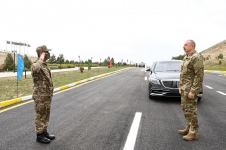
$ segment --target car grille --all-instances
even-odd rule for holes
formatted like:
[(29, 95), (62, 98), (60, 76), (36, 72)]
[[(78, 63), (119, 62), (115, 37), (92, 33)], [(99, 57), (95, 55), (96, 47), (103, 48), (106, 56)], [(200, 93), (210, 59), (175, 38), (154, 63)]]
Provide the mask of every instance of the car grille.
[(179, 81), (162, 81), (163, 86), (167, 88), (179, 88)]

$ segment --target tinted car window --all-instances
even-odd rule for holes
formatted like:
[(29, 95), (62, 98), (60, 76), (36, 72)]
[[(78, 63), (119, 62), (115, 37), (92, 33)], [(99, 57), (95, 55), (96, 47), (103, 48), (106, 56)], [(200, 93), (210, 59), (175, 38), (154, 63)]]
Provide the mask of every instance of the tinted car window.
[(178, 61), (179, 62), (158, 62), (155, 67), (154, 71), (157, 72), (179, 72), (181, 69), (182, 62)]

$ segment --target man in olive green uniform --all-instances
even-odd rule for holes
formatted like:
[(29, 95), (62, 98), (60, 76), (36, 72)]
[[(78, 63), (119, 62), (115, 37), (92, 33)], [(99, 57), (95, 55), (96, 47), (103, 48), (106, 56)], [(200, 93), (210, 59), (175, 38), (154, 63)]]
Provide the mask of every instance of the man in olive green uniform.
[(181, 130), (178, 130), (179, 133), (183, 135), (183, 139), (189, 141), (194, 140), (198, 138), (198, 127), (197, 109), (197, 105), (198, 95), (202, 89), (202, 86), (204, 73), (203, 56), (196, 52), (195, 47), (195, 42), (192, 40), (187, 40), (184, 45), (184, 50), (186, 54), (186, 55), (183, 60), (184, 61), (181, 70), (179, 91), (181, 95), (181, 102), (182, 110), (183, 110), (187, 125), (185, 129)]
[(50, 58), (50, 54), (49, 51), (45, 45), (37, 48), (36, 51), (38, 55), (38, 60), (34, 63), (32, 65), (31, 69), (34, 86), (33, 87), (33, 97), (35, 104), (36, 117), (35, 122), (37, 137), (36, 141), (42, 143), (47, 144), (51, 142), (51, 140), (55, 140), (55, 136), (48, 133), (47, 130), (50, 114), (51, 102), (53, 94), (53, 85), (52, 78), (50, 70), (47, 65), (46, 61)]

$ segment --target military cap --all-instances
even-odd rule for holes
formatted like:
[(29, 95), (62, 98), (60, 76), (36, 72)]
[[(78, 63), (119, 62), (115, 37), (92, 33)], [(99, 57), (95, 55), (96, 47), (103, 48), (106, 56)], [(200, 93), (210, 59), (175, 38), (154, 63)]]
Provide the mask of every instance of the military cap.
[(42, 45), (42, 46), (37, 47), (36, 51), (38, 55), (38, 58), (42, 52), (48, 52), (52, 50), (50, 49), (48, 49), (46, 45)]

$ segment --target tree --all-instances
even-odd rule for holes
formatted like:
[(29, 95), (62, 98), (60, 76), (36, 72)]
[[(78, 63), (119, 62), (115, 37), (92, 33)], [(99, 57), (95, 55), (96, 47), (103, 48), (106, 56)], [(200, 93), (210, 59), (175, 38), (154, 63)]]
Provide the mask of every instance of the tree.
[(109, 63), (111, 59), (109, 56), (105, 59), (104, 58), (103, 64), (104, 66), (108, 66)]
[(65, 63), (68, 64), (69, 64), (69, 60), (66, 60)]
[(8, 53), (6, 58), (4, 62), (4, 70), (10, 71), (13, 70), (14, 66), (14, 61), (12, 55), (9, 53)]
[(180, 55), (178, 56), (172, 57), (173, 60), (184, 60), (182, 59), (186, 56), (184, 55)]
[(107, 66), (108, 64), (108, 60), (106, 58), (103, 63), (104, 66)]
[(31, 65), (31, 62), (27, 55), (25, 53), (24, 58), (24, 65), (26, 69), (30, 69)]
[(56, 57), (53, 53), (53, 56), (52, 54), (49, 60), (50, 65), (51, 64), (56, 63)]
[(220, 61), (219, 59), (219, 65), (223, 64), (222, 63), (221, 59)]
[(75, 64), (75, 62), (76, 61), (72, 60), (68, 63), (73, 64)]
[(92, 62), (91, 58), (90, 60), (89, 58), (87, 62), (88, 62), (88, 70), (91, 70)]
[(63, 54), (60, 54), (57, 58), (56, 62), (59, 64), (63, 64), (64, 62), (64, 58)]
[(219, 59), (223, 59), (223, 54), (221, 54), (223, 53), (219, 54), (218, 59), (219, 61)]
[(114, 65), (115, 64), (113, 56), (111, 59), (112, 65)]
[(108, 56), (107, 60), (109, 63), (110, 59), (110, 56)]

